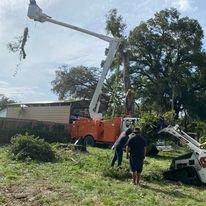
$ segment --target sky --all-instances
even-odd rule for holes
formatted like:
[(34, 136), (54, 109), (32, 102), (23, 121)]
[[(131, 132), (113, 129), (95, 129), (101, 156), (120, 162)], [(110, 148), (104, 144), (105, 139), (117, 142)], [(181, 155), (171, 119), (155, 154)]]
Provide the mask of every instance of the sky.
[[(0, 96), (3, 94), (12, 99), (18, 102), (56, 101), (59, 97), (51, 91), (51, 81), (55, 79), (55, 72), (61, 64), (65, 64), (72, 66), (84, 65), (90, 67), (99, 67), (102, 60), (105, 59), (104, 53), (108, 43), (87, 35), (49, 23), (45, 23), (33, 22), (27, 18), (27, 11), (29, 0), (0, 0)], [(206, 1), (204, 0), (103, 0), (36, 0), (38, 4), (43, 10), (43, 11), (54, 19), (78, 26), (99, 33), (106, 34), (105, 29), (105, 16), (110, 9), (117, 8), (119, 12), (123, 17), (127, 25), (127, 33), (141, 22), (153, 17), (155, 12), (166, 8), (175, 7), (181, 12), (182, 16), (186, 16), (197, 19), (200, 23), (206, 36)], [(22, 34), (25, 27), (29, 27), (29, 38), (26, 47), (27, 58), (21, 64), (17, 73), (14, 77), (16, 66), (19, 62), (18, 54), (10, 53), (7, 48), (7, 44)], [(206, 38), (204, 38), (204, 48), (206, 48)]]

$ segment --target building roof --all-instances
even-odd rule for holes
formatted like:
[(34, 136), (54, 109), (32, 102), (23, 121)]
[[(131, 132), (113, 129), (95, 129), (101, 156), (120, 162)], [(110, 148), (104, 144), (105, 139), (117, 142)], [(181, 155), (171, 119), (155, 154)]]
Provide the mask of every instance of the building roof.
[(70, 105), (71, 103), (75, 103), (84, 101), (88, 101), (89, 100), (85, 100), (81, 99), (83, 100), (79, 99), (81, 100), (67, 100), (51, 101), (47, 101), (31, 102), (26, 102), (16, 103), (12, 103), (8, 104), (8, 106), (12, 106), (27, 105), (37, 105), (35, 106), (40, 105)]

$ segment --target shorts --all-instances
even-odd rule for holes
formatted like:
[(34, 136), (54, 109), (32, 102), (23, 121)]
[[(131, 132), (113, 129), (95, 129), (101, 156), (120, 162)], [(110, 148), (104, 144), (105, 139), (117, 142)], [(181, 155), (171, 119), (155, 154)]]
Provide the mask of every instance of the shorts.
[(143, 165), (144, 159), (143, 158), (139, 159), (141, 158), (130, 157), (130, 168), (132, 172), (134, 172), (141, 173), (143, 169)]

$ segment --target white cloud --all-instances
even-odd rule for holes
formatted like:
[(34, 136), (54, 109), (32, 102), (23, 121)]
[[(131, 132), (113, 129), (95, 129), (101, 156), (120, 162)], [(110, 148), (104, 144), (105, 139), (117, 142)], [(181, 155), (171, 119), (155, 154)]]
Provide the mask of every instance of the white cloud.
[(9, 85), (9, 83), (5, 81), (1, 81), (0, 79), (0, 87), (4, 87)]
[(180, 11), (181, 10), (183, 11), (190, 10), (192, 7), (189, 0), (179, 0)]
[[(27, 5), (29, 4), (29, 0), (1, 0), (0, 3), (0, 8), (2, 7), (6, 7), (10, 6), (11, 7), (22, 7), (22, 5)], [(49, 6), (55, 2), (59, 0), (37, 0), (38, 4), (42, 4), (46, 3), (47, 6)]]
[(173, 1), (172, 5), (176, 7), (181, 11), (183, 12), (190, 11), (194, 11), (198, 8), (194, 6), (193, 3), (194, 3), (193, 0), (176, 0), (174, 1)]
[(8, 84), (3, 86), (1, 84), (0, 87), (0, 94), (5, 96), (11, 98), (15, 96), (16, 97), (22, 97), (23, 94), (25, 94), (25, 92), (32, 91), (34, 91), (33, 87), (32, 89), (27, 87), (12, 87), (12, 86)]
[(43, 92), (42, 93), (38, 87), (31, 87), (25, 86), (27, 87), (19, 86), (14, 87), (8, 84), (3, 85), (5, 86), (0, 85), (0, 96), (4, 95), (5, 96), (18, 101), (28, 101), (28, 98), (31, 101), (35, 101), (38, 97), (38, 100), (45, 100), (45, 94)]

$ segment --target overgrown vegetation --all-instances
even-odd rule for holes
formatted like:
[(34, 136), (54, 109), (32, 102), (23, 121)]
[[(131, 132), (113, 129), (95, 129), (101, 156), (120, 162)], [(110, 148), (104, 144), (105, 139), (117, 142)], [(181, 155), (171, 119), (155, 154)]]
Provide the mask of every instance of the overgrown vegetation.
[(202, 121), (195, 121), (193, 122), (188, 126), (189, 130), (194, 132), (196, 133), (198, 138), (200, 139), (198, 140), (202, 143), (205, 143), (206, 141), (206, 123)]
[[(198, 188), (165, 181), (162, 177), (162, 172), (168, 168), (173, 157), (181, 155), (184, 151), (178, 150), (174, 152), (161, 153), (161, 155), (155, 158), (146, 157), (143, 173), (143, 177), (140, 187), (132, 186), (130, 176), (126, 177), (120, 176), (116, 178), (115, 171), (120, 172), (115, 168), (113, 172), (109, 167), (113, 154), (112, 150), (95, 148), (89, 148), (89, 153), (79, 153), (74, 151), (69, 148), (64, 148), (56, 146), (56, 151), (62, 160), (52, 163), (48, 163), (40, 164), (34, 161), (24, 162), (11, 159), (8, 155), (9, 147), (0, 148), (0, 205), (4, 206), (12, 204), (16, 206), (25, 205), (25, 206), (36, 205), (52, 206), (59, 205), (65, 206), (70, 205), (90, 205), (107, 206), (128, 205), (133, 206), (140, 205), (144, 206), (153, 205), (167, 206), (188, 205), (196, 205), (200, 206), (205, 204), (206, 198), (206, 191), (204, 187)], [(106, 172), (105, 168), (110, 170), (114, 174), (111, 178), (102, 174)], [(125, 158), (122, 166), (124, 171), (128, 170), (128, 163)]]
[(163, 139), (166, 140), (168, 136), (169, 135), (163, 134), (158, 134), (158, 131), (162, 128), (169, 124), (169, 122), (168, 122), (170, 118), (167, 117), (171, 115), (171, 111), (169, 114), (167, 113), (162, 116), (160, 116), (155, 112), (144, 112), (138, 120), (136, 124), (136, 127), (139, 127), (141, 130), (143, 136), (147, 139), (149, 147), (156, 143), (159, 139)]
[(18, 135), (14, 137), (13, 138), (11, 141), (11, 149), (10, 149), (12, 157), (18, 160), (35, 160), (39, 161), (48, 162), (53, 161), (55, 158), (55, 154), (51, 147), (49, 143), (46, 142), (42, 139), (40, 139), (32, 135), (28, 135), (27, 133), (24, 135)]

